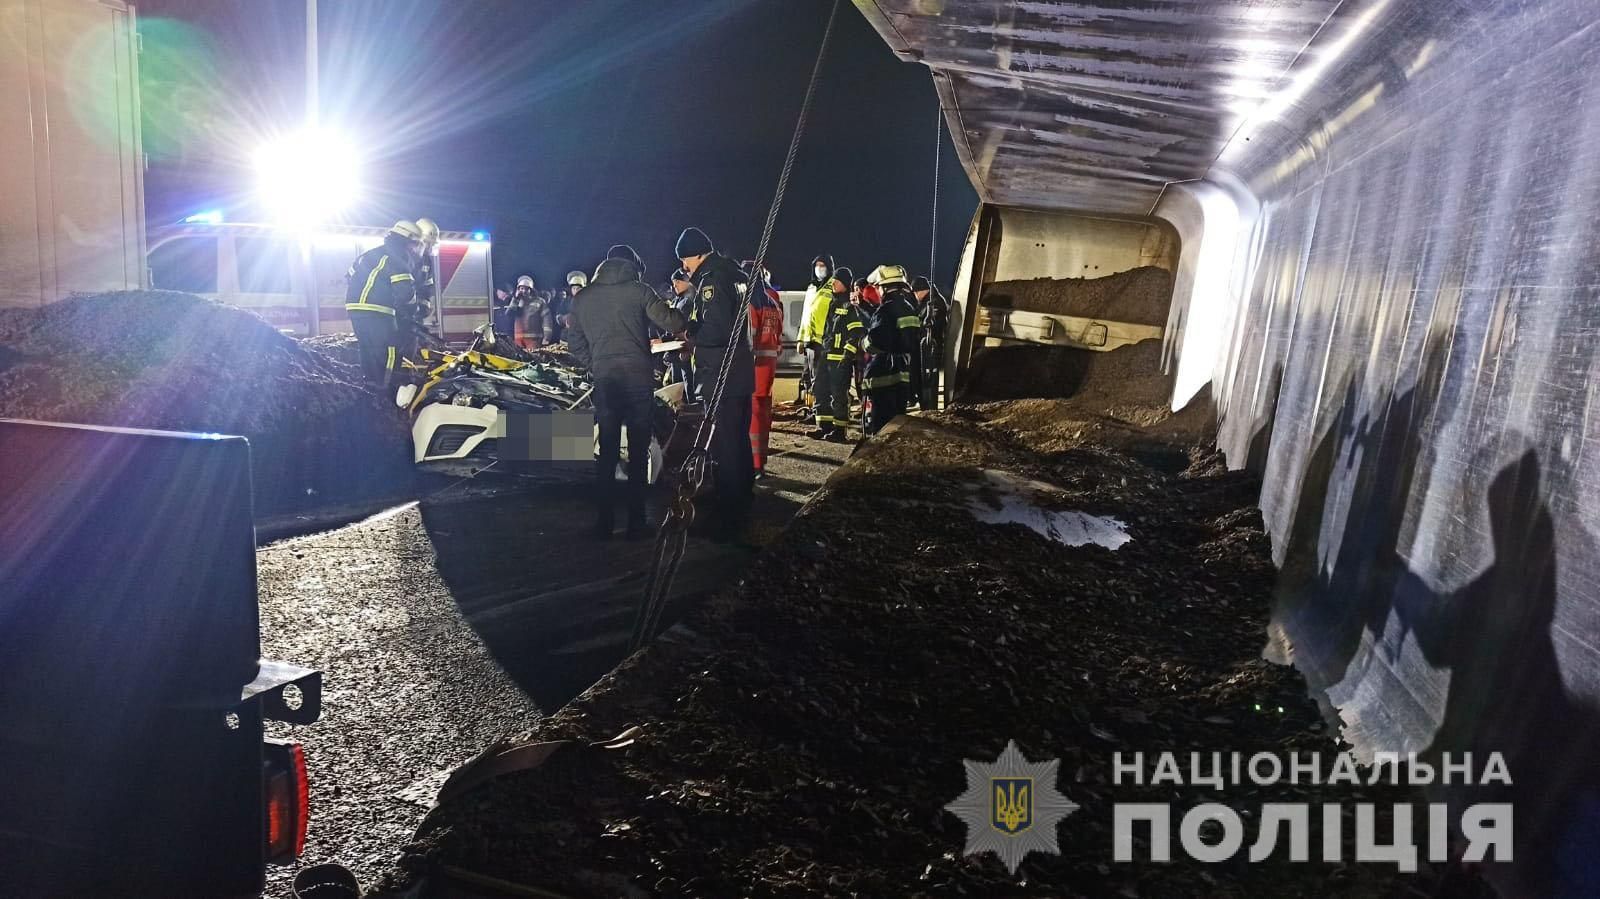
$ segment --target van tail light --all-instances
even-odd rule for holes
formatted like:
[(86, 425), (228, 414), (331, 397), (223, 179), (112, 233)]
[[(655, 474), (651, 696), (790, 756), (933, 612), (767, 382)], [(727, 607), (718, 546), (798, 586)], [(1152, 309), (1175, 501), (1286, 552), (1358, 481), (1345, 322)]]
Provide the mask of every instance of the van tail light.
[(309, 816), (309, 783), (304, 753), (301, 744), (268, 739), (263, 744), (263, 782), (265, 818), (263, 859), (269, 863), (291, 863), (304, 852)]

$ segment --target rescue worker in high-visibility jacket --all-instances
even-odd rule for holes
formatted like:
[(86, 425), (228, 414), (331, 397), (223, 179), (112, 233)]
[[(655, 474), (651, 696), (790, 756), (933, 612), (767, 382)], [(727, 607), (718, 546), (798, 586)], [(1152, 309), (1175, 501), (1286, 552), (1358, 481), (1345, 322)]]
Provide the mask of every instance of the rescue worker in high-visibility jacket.
[(798, 331), (797, 351), (802, 355), (804, 368), (798, 401), (803, 403), (807, 385), (814, 397), (826, 389), (818, 383), (822, 367), (821, 332), (825, 319), (825, 313), (820, 308), (826, 305), (817, 303), (817, 295), (831, 284), (834, 268), (833, 258), (828, 255), (820, 255), (813, 260), (812, 277), (806, 289)]
[(778, 292), (771, 287), (767, 272), (762, 271), (749, 290), (749, 319), (754, 357), (755, 389), (752, 399), (750, 438), (755, 478), (765, 477), (765, 466), (769, 454), (773, 399), (772, 394), (779, 359), (783, 346), (783, 312)]
[(848, 268), (840, 267), (836, 271), (828, 286), (819, 291), (817, 303), (826, 316), (821, 331), (822, 358), (816, 391), (817, 407), (817, 429), (808, 436), (844, 443), (848, 438), (848, 428), (851, 422), (849, 389), (852, 382), (860, 341), (864, 326), (850, 300), (848, 292), (853, 274)]
[(868, 318), (866, 344), (868, 361), (864, 377), (869, 407), (864, 429), (868, 435), (875, 434), (906, 409), (906, 395), (912, 382), (908, 370), (916, 342), (920, 341), (921, 325), (904, 267), (886, 264), (876, 268), (868, 280), (882, 292), (881, 299)]
[(398, 319), (401, 314), (408, 314), (415, 299), (415, 265), (421, 249), (422, 233), (415, 223), (400, 220), (390, 229), (381, 245), (363, 253), (357, 258), (347, 274), (346, 311), (357, 339), (363, 371), (369, 381), (381, 387), (389, 387), (402, 357), (400, 328), (406, 325)]

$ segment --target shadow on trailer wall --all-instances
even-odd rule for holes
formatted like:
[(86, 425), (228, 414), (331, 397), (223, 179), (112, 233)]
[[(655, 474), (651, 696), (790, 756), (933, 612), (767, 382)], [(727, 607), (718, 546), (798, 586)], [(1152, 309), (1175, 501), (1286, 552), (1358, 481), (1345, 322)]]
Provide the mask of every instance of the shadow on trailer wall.
[(6, 786), (0, 793), (0, 881), (10, 895), (249, 895), (262, 889), (264, 862), (292, 860), (303, 844), (306, 819), (304, 761), (298, 746), (263, 741), (262, 719), (309, 723), (319, 714), (320, 673), (260, 659), (249, 450), (243, 438), (0, 420), (0, 726)]
[(1432, 5), (1395, 1), (1341, 7), (1310, 54), (1328, 58), (1301, 74), (1293, 104), (1276, 103), (1277, 118), (1248, 123), (1204, 183), (1175, 187), (1158, 208), (1199, 252), (1180, 367), (1211, 381), (1222, 410), (1220, 442), (1233, 463), (1263, 472), (1262, 510), (1282, 572), (1269, 650), (1295, 663), (1333, 710), (1358, 753), (1471, 754), (1478, 773), (1492, 752), (1504, 756), (1512, 786), (1432, 787), (1452, 803), (1507, 801), (1515, 807), (1515, 871), (1499, 871), (1502, 886), (1522, 895), (1600, 895), (1600, 473), (1594, 412), (1600, 391), (1593, 335), (1600, 326), (1597, 205), (1600, 201), (1600, 84), (1592, 62), (1600, 52), (1600, 7), (1580, 1)]

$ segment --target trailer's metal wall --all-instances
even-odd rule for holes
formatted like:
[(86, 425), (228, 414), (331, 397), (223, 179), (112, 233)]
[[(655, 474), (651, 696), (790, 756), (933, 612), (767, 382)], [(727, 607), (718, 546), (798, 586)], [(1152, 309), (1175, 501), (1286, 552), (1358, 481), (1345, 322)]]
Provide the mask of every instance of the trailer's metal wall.
[(143, 201), (133, 14), (130, 8), (115, 0), (0, 0), (0, 120), (7, 124), (0, 134), (0, 305), (39, 305), (75, 292), (140, 287), (143, 281)]
[(1166, 223), (1158, 220), (1121, 218), (1004, 208), (999, 210), (1000, 239), (994, 269), (988, 273), (990, 281), (1044, 278), (1098, 278), (1144, 266), (1174, 269), (1178, 253), (1177, 233)]
[[(1272, 648), (1295, 661), (1337, 709), (1357, 750), (1506, 753), (1514, 780), (1521, 873), (1544, 879), (1593, 865), (1600, 821), (1600, 442), (1596, 339), (1600, 317), (1600, 6), (1588, 0), (1484, 3), (1367, 0), (1342, 5), (1285, 88), (1224, 150), (1211, 177), (1235, 176), (1257, 203), (1215, 250), (1242, 289), (1222, 338), (1205, 352), (1218, 373), (1225, 449), (1240, 464), (1256, 449), (1265, 479), (1261, 505), (1283, 571)], [(1552, 886), (1543, 880), (1522, 885), (1537, 894)]]
[[(987, 204), (1141, 214), (1153, 202), (1182, 238), (1170, 337), (1184, 386), (1209, 378), (1221, 415), (1221, 441), (1232, 462), (1262, 471), (1261, 505), (1283, 575), (1271, 650), (1296, 662), (1333, 703), (1359, 753), (1421, 751), (1507, 755), (1516, 785), (1504, 796), (1516, 804), (1519, 895), (1600, 894), (1600, 455), (1596, 350), (1600, 316), (1600, 5), (1590, 0), (1209, 0), (1205, 3), (998, 3), (963, 0), (924, 4), (855, 0), (894, 51), (930, 67), (964, 166)], [(973, 273), (1007, 249), (979, 227)]]

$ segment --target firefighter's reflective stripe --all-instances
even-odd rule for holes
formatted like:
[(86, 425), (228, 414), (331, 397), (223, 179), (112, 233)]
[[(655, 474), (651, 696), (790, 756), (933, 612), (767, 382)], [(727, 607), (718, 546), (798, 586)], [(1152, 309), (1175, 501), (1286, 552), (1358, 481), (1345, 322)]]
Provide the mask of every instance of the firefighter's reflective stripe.
[(911, 377), (909, 372), (901, 372), (897, 375), (900, 381), (907, 384), (911, 383)]
[(827, 354), (825, 358), (827, 361), (836, 362), (840, 362), (844, 360), (845, 356), (843, 353), (837, 353), (835, 354)]
[(867, 379), (866, 387), (870, 389), (877, 389), (887, 387), (897, 386), (901, 383), (902, 373), (892, 373)]
[(396, 355), (396, 347), (390, 344), (387, 349), (386, 369), (391, 372), (395, 369)]
[(852, 321), (847, 324), (847, 330), (863, 329), (865, 326), (863, 322), (858, 319)]
[(921, 328), (921, 319), (917, 316), (913, 315), (911, 316), (902, 316), (897, 319), (897, 326), (902, 329), (909, 328)]
[(414, 280), (413, 276), (408, 273), (401, 273), (390, 276), (390, 283), (400, 283)]
[(347, 311), (360, 311), (381, 312), (394, 315), (396, 311), (391, 307), (385, 306), (368, 302), (379, 275), (383, 272), (387, 265), (389, 257), (386, 253), (373, 268), (368, 277), (358, 298), (356, 303), (346, 303), (345, 307)]

